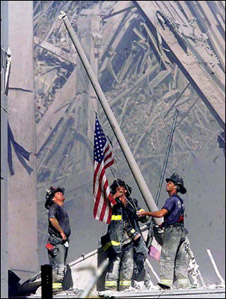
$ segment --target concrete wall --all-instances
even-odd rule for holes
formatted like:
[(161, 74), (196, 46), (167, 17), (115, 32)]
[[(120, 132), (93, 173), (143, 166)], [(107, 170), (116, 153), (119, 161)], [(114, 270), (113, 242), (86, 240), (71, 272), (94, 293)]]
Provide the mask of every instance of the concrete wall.
[(7, 218), (8, 192), (8, 181), (7, 177), (8, 175), (7, 152), (7, 138), (8, 140), (7, 131), (7, 97), (4, 92), (4, 77), (6, 66), (5, 61), (7, 48), (8, 48), (8, 1), (2, 1), (1, 4), (1, 51), (1, 61), (4, 61), (1, 65), (1, 298), (8, 298), (8, 256), (7, 252), (8, 232)]
[(31, 152), (30, 159), (27, 163), (33, 170), (29, 175), (27, 171), (18, 159), (14, 151), (12, 157), (14, 170), (15, 174), (9, 177), (8, 212), (9, 219), (8, 226), (9, 233), (8, 237), (9, 269), (16, 273), (21, 279), (20, 283), (29, 278), (38, 271), (37, 220), (36, 181), (35, 131), (34, 100), (33, 56), (33, 1), (9, 1), (9, 44), (12, 54), (12, 64), (9, 85), (9, 115), (8, 113), (9, 121), (15, 140), (29, 152)]

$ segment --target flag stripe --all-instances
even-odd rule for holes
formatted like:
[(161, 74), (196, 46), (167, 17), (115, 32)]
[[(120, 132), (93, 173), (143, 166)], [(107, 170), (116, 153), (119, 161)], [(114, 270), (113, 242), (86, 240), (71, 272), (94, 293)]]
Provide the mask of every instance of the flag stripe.
[[(105, 200), (104, 199), (101, 211), (100, 216), (101, 221), (103, 221), (107, 207), (107, 201)], [(106, 180), (104, 186), (107, 184), (108, 186), (108, 182)]]
[(106, 168), (107, 168), (114, 164), (114, 161), (110, 161), (107, 165), (106, 163)]
[(95, 210), (95, 215), (96, 217), (97, 210), (99, 206), (99, 204), (101, 197), (102, 193), (101, 195), (102, 186), (101, 186), (103, 182), (102, 180), (105, 173), (105, 169), (103, 169), (105, 168), (101, 169), (101, 172), (99, 178), (98, 184), (98, 188), (96, 196), (95, 208), (94, 212)]
[[(105, 212), (105, 208), (103, 207), (104, 203), (105, 200), (106, 202), (106, 198), (108, 198), (110, 191), (106, 192), (108, 186), (108, 182), (105, 175), (105, 166), (104, 169), (100, 163), (98, 166), (97, 164), (97, 169), (99, 170), (99, 174), (97, 171), (95, 174), (96, 178), (99, 177), (98, 180), (94, 181), (97, 183), (95, 185), (97, 186), (98, 185), (96, 194), (94, 193), (95, 197), (96, 195), (96, 200), (94, 206), (94, 218), (98, 217), (97, 216), (97, 215), (101, 215), (101, 211), (103, 208)], [(105, 199), (102, 195), (102, 191), (105, 196)], [(102, 219), (101, 217), (100, 221), (104, 221)]]
[(110, 144), (104, 133), (102, 128), (96, 115), (95, 129), (94, 136), (94, 165), (93, 186), (94, 204), (93, 215), (96, 220), (102, 221), (109, 224), (111, 220), (112, 208), (111, 206), (115, 204), (115, 201), (111, 199), (111, 201), (109, 200), (110, 190), (108, 182), (105, 171), (108, 168), (114, 163), (114, 160)]
[[(110, 153), (104, 158), (104, 162), (105, 162), (112, 157), (112, 153)], [(105, 167), (106, 169), (106, 164)], [(113, 160), (113, 159), (112, 158), (112, 160)]]
[(97, 213), (97, 211), (101, 209), (101, 205), (103, 200), (101, 201), (102, 194), (101, 189), (102, 191), (101, 183), (102, 185), (102, 179), (105, 171), (103, 168), (102, 175), (100, 175), (100, 178), (101, 182), (99, 182), (98, 190), (97, 192), (95, 206), (95, 212), (96, 210), (95, 217)]
[(95, 169), (94, 174), (93, 187), (93, 194), (94, 192), (95, 186), (97, 174), (99, 170), (101, 164), (98, 164), (96, 168)]

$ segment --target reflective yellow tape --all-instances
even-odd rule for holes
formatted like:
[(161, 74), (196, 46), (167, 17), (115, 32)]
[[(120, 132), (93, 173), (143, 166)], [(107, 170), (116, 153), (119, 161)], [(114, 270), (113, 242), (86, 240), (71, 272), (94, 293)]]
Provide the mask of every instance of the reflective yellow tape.
[(105, 251), (111, 246), (120, 246), (120, 242), (112, 241), (111, 241), (107, 243), (103, 246), (103, 250)]
[(111, 243), (113, 246), (120, 246), (120, 242), (117, 242), (112, 240)]
[(112, 215), (111, 220), (122, 220), (122, 215)]
[(111, 242), (106, 243), (103, 247), (104, 252), (105, 251), (111, 246)]
[(144, 209), (140, 209), (137, 211), (144, 211)]
[(55, 289), (62, 288), (62, 283), (52, 283), (52, 288)]
[(105, 281), (105, 285), (106, 287), (111, 286), (117, 286), (117, 281)]
[(62, 286), (62, 283), (54, 282), (53, 281), (53, 285), (58, 286)]
[(135, 229), (133, 229), (129, 232), (133, 234), (134, 232), (135, 234)]
[(123, 280), (125, 281), (120, 281), (120, 285), (123, 286), (131, 286), (131, 281), (127, 281)]
[(104, 252), (105, 251), (111, 246), (111, 242), (106, 243), (103, 247)]

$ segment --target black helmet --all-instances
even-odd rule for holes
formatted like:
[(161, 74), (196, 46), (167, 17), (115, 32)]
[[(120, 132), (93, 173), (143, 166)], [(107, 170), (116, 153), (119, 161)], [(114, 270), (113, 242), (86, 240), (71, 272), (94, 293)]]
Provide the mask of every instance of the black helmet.
[(50, 207), (53, 203), (52, 198), (53, 198), (55, 193), (58, 192), (62, 192), (64, 195), (65, 189), (63, 187), (59, 187), (55, 188), (51, 186), (50, 188), (45, 191), (47, 191), (46, 196), (45, 208), (47, 209), (51, 208)]
[(185, 194), (187, 191), (185, 187), (184, 188), (184, 183), (182, 177), (180, 177), (177, 173), (173, 173), (170, 177), (171, 178), (166, 178), (166, 182), (172, 181), (174, 184), (178, 186), (178, 192), (183, 193), (181, 194)]
[(132, 192), (132, 188), (123, 181), (120, 179), (116, 179), (116, 181), (115, 179), (110, 187), (112, 194), (115, 194), (116, 192), (116, 190), (118, 186), (122, 186), (126, 188), (127, 192), (127, 196), (130, 196)]

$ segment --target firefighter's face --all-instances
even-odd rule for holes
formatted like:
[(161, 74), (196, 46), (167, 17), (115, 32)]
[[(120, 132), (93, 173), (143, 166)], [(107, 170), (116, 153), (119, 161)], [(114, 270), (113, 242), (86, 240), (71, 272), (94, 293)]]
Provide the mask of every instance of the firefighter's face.
[(118, 191), (124, 194), (126, 194), (127, 191), (125, 187), (123, 186), (118, 186), (116, 189), (116, 191)]
[(167, 181), (166, 187), (166, 191), (169, 192), (177, 189), (176, 185), (171, 181), (169, 181), (168, 183)]
[(65, 199), (64, 194), (63, 193), (58, 191), (58, 192), (55, 193), (55, 198), (60, 201), (64, 201)]

